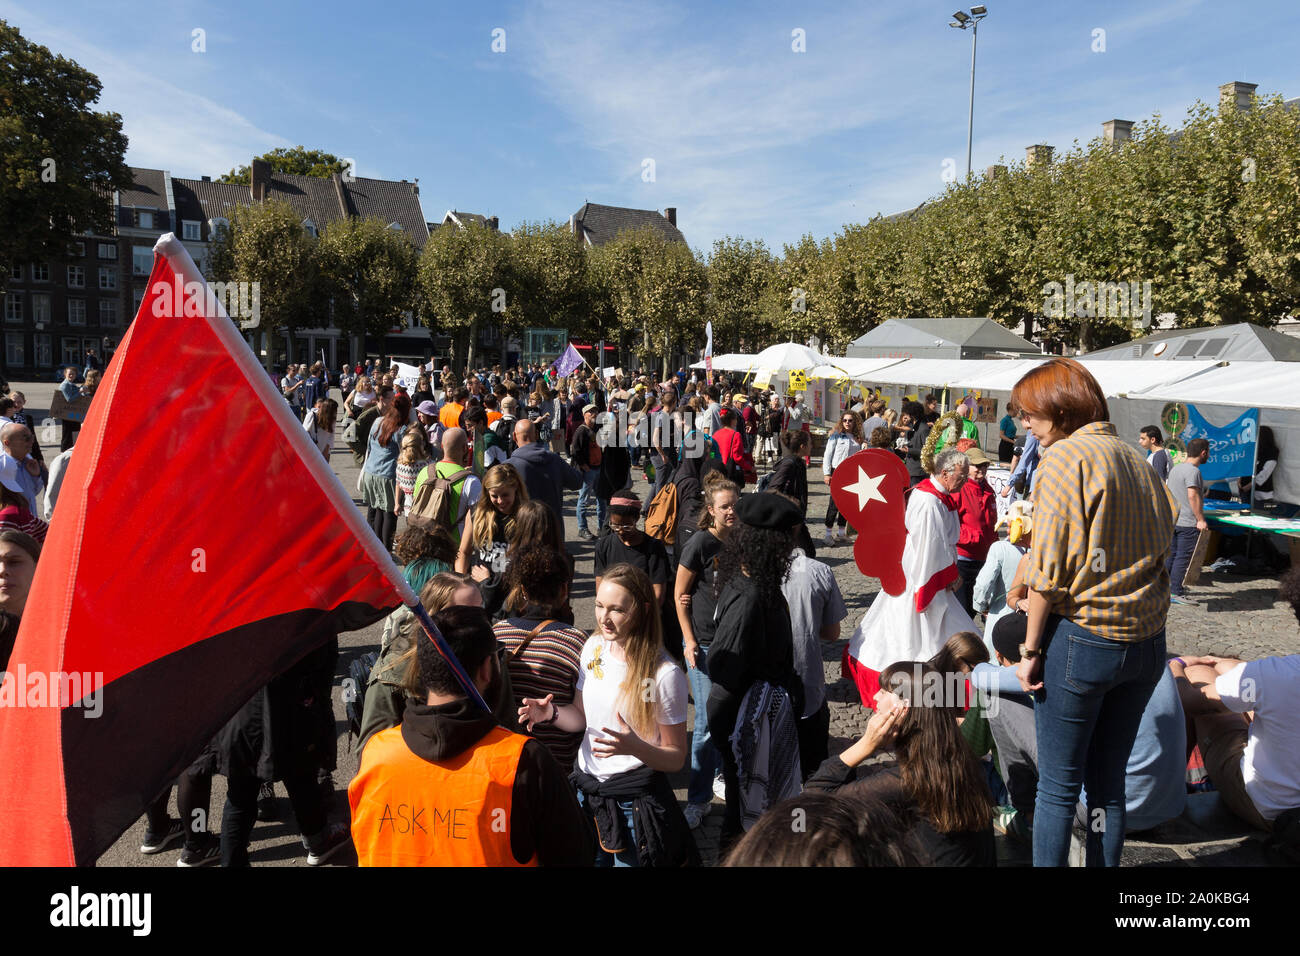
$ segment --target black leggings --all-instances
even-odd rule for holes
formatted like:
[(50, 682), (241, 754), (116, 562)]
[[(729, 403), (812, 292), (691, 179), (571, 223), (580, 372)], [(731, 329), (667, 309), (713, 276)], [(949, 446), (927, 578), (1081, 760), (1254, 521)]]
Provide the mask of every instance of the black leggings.
[(847, 523), (846, 518), (839, 512), (833, 499), (830, 497), (824, 521), (825, 528), (829, 530), (837, 523), (840, 528), (845, 528)]
[(390, 510), (368, 507), (367, 520), (370, 527), (380, 539), (387, 550), (391, 550), (397, 523), (397, 515)]
[[(196, 773), (188, 769), (176, 780), (178, 812), (185, 830), (184, 846), (192, 851), (202, 849), (204, 838), (209, 832), (211, 785), (212, 778), (210, 773)], [(148, 828), (154, 834), (160, 836), (166, 832), (169, 823), (168, 804), (171, 790), (170, 785), (147, 809)]]

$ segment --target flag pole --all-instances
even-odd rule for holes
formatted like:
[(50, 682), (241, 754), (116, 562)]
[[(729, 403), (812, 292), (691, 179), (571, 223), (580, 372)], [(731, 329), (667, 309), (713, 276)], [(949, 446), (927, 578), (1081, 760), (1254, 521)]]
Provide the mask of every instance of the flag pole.
[(455, 678), (470, 700), (478, 705), (484, 712), (491, 713), (490, 709), (470, 677), (464, 669), (454, 652), (449, 648), (439, 630), (419, 600), (408, 606), (420, 623), (426, 634), (433, 643), (438, 652), (450, 667)]

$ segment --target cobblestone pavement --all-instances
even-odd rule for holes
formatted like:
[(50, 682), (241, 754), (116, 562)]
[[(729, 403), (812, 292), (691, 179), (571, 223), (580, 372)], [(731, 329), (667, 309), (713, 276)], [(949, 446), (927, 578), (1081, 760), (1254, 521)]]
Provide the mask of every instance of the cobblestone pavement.
[[(1300, 630), (1289, 609), (1275, 601), (1276, 579), (1261, 577), (1247, 578), (1205, 574), (1193, 594), (1203, 602), (1197, 607), (1171, 607), (1168, 634), (1168, 653), (1231, 655), (1247, 659), (1300, 651)], [(1188, 813), (1142, 841), (1130, 839), (1124, 865), (1260, 865), (1268, 862), (1257, 838), (1225, 814), (1213, 793), (1191, 799)], [(825, 645), (823, 655), (830, 709), (830, 753), (839, 753), (864, 731), (869, 713), (861, 707), (855, 687), (840, 676), (840, 659), (849, 637), (879, 588), (877, 580), (864, 578), (854, 567), (851, 545), (819, 546), (818, 557), (832, 567), (849, 609), (841, 640)], [(305, 856), (284, 789), (277, 783), (279, 822), (257, 824), (249, 854), (254, 864), (305, 866)], [(576, 557), (576, 582), (572, 599), (578, 627), (593, 628), (593, 544), (579, 540), (573, 512), (577, 493), (565, 497), (567, 547)], [(99, 860), (101, 865), (176, 866), (178, 849), (147, 857), (137, 852), (145, 831), (142, 818)], [(359, 766), (347, 736), (340, 689), (336, 689), (334, 702), (340, 737), (332, 820), (348, 820), (346, 786)], [(378, 646), (381, 623), (366, 629), (341, 635), (340, 676), (355, 657)], [(695, 833), (706, 864), (716, 863), (723, 804), (715, 799), (710, 814)], [(810, 471), (810, 530), (819, 544), (828, 496), (816, 458)], [(339, 440), (331, 462), (345, 489), (355, 489), (357, 469), (348, 450)], [(53, 383), (14, 385), (27, 393), (29, 410), (40, 420), (55, 389)], [(225, 780), (215, 777), (210, 815), (212, 830), (219, 830)], [(1002, 863), (1023, 865), (1029, 860), (1025, 851), (999, 838)], [(38, 436), (49, 462), (58, 452), (57, 428)], [(672, 778), (679, 797), (685, 803), (687, 775), (684, 771)], [(638, 469), (634, 469), (634, 487), (643, 498), (649, 489)], [(338, 865), (356, 862), (340, 856)]]

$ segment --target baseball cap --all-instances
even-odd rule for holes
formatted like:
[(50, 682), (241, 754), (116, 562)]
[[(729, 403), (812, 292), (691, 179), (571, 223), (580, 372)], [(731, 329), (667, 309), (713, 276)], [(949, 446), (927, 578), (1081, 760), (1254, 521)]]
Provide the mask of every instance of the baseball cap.
[(0, 484), (11, 491), (21, 494), (25, 493), (23, 488), (18, 482), (18, 470), (21, 466), (18, 460), (7, 454), (0, 454)]
[(582, 410), (584, 414), (588, 412), (595, 412), (598, 410), (596, 404), (586, 404)]

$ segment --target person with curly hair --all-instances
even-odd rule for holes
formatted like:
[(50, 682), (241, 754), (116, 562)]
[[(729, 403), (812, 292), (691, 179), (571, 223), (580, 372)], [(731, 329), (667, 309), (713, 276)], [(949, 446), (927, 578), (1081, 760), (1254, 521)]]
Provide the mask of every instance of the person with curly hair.
[(394, 544), (394, 554), (399, 564), (403, 565), (403, 574), (413, 591), (418, 594), (429, 580), (439, 573), (453, 570), (456, 557), (456, 542), (442, 529), (409, 526), (395, 537)]
[[(845, 411), (827, 441), (822, 460), (823, 479), (829, 490), (832, 476), (836, 468), (846, 460), (866, 447), (861, 416), (855, 411)], [(833, 542), (832, 531), (838, 525), (838, 541), (847, 541), (846, 518), (839, 512), (832, 496), (828, 495), (828, 504), (824, 522), (825, 527), (824, 540), (828, 546)]]
[(750, 772), (763, 756), (749, 748), (750, 735), (745, 732), (743, 750), (755, 763), (741, 768), (732, 746), (720, 746), (727, 799), (721, 838), (727, 845), (742, 832), (742, 809), (748, 818), (798, 790), (800, 766), (795, 724), (804, 704), (803, 682), (795, 667), (791, 617), (781, 586), (791, 566), (795, 527), (803, 522), (798, 507), (782, 495), (765, 493), (742, 497), (737, 507), (738, 521), (719, 556), (715, 582), (717, 594), (716, 627), (708, 662), (711, 685), (707, 706), (710, 735), (716, 741), (730, 741), (742, 722), (746, 729), (765, 720), (767, 714), (776, 714), (776, 725), (769, 728), (772, 746), (767, 759), (767, 786), (759, 788)]

